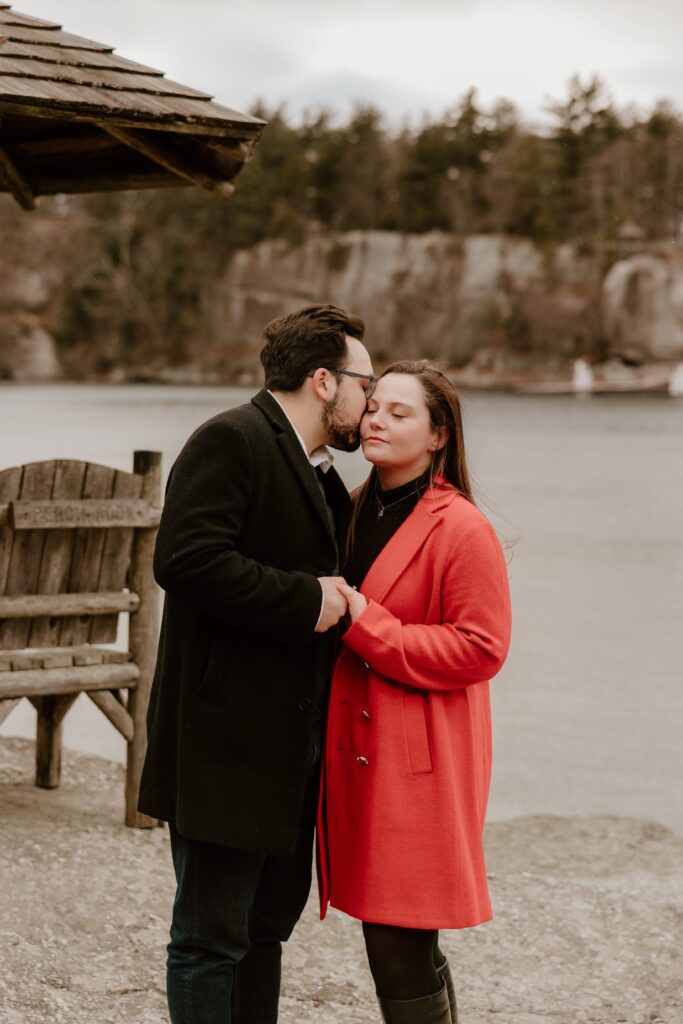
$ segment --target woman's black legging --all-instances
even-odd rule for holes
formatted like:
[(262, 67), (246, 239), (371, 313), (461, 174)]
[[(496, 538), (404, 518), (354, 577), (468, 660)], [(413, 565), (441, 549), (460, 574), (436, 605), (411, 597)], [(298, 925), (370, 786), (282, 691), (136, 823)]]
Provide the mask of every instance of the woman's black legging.
[(437, 970), (443, 963), (445, 959), (438, 946), (438, 930), (417, 929), (363, 922), (363, 931), (369, 965), (377, 993), (386, 999), (407, 1000), (420, 998), (438, 992), (442, 985)]

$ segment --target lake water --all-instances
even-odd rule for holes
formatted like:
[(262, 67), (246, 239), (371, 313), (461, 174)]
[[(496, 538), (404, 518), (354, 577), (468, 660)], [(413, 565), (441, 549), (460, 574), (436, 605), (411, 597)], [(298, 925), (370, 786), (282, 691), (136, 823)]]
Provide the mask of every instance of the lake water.
[[(656, 396), (553, 397), (465, 394), (466, 439), (481, 504), (508, 545), (515, 632), (508, 664), (492, 686), (494, 709), (494, 771), (489, 818), (495, 820), (533, 813), (630, 815), (655, 819), (683, 833), (681, 730), (683, 722), (683, 401)], [(162, 450), (166, 471), (193, 427), (220, 410), (249, 399), (251, 389), (205, 388), (0, 385), (0, 467), (54, 457), (74, 457), (130, 469), (133, 448)], [(124, 758), (124, 743), (86, 697), (81, 697), (65, 721), (65, 744), (113, 758)], [(36, 715), (24, 701), (0, 728), (2, 734), (33, 735)], [(367, 470), (361, 454), (337, 456), (337, 465), (349, 487), (361, 482)]]

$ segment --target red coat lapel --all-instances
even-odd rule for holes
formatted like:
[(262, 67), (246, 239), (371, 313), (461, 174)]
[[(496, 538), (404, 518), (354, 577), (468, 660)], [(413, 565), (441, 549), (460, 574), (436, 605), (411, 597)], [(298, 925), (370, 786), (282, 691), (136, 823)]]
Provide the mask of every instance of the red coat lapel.
[(403, 573), (441, 519), (443, 511), (454, 499), (457, 492), (451, 488), (434, 487), (427, 490), (408, 517), (391, 538), (382, 550), (368, 572), (360, 589), (365, 596), (381, 603), (393, 585)]

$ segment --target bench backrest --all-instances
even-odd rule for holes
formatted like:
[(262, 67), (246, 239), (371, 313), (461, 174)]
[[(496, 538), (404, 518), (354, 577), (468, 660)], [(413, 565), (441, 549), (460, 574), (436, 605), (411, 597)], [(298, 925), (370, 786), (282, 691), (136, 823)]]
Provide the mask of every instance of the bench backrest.
[(82, 461), (58, 460), (39, 462), (0, 471), (0, 649), (60, 647), (91, 643), (110, 643), (116, 639), (119, 612), (135, 610), (137, 597), (126, 592), (136, 551), (136, 531), (157, 526), (160, 512), (159, 454), (147, 452), (135, 452), (133, 473)]

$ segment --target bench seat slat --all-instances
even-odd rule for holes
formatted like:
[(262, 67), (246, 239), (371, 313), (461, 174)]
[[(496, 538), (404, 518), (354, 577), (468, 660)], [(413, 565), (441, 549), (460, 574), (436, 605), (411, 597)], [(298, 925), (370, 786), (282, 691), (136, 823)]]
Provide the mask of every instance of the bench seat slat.
[(63, 616), (104, 615), (121, 612), (134, 612), (138, 609), (140, 602), (139, 596), (134, 592), (105, 592), (53, 594), (28, 594), (0, 597), (0, 619), (23, 619), (46, 615)]
[(0, 651), (0, 672), (45, 668), (67, 667), (71, 665), (84, 666), (102, 664), (127, 663), (130, 659), (130, 653), (126, 651), (84, 645), (64, 648), (52, 647), (4, 651)]
[(0, 700), (18, 697), (33, 697), (63, 694), (94, 690), (106, 690), (122, 687), (130, 688), (135, 686), (139, 677), (139, 668), (130, 662), (126, 664), (105, 664), (90, 666), (78, 666), (44, 669), (31, 669), (0, 673)]

